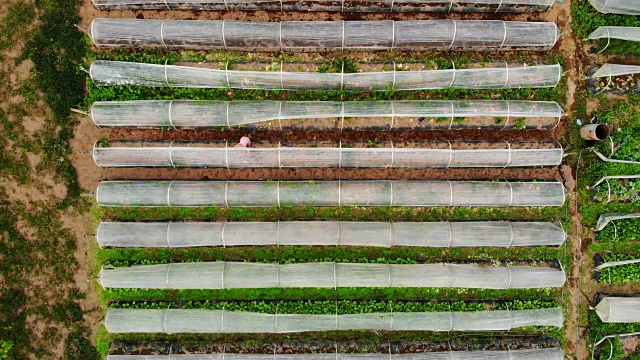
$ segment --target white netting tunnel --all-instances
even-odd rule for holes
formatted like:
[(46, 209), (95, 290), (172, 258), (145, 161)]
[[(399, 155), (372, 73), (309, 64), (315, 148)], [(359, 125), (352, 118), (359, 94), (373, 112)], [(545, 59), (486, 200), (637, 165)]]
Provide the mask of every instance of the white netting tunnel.
[(445, 206), (561, 206), (566, 198), (563, 183), (557, 182), (429, 181), (378, 180), (364, 181), (185, 181), (177, 181), (102, 181), (96, 190), (97, 203), (101, 206), (189, 207), (216, 206), (238, 207), (247, 206)]
[(630, 75), (640, 73), (640, 66), (633, 65), (611, 64), (608, 63), (601, 66), (590, 78), (612, 77), (617, 76)]
[(104, 288), (184, 289), (244, 289), (267, 288), (347, 288), (360, 287), (393, 288), (415, 287), (444, 288), (515, 289), (538, 288), (554, 288), (563, 287), (565, 280), (565, 271), (548, 267), (526, 266), (483, 266), (475, 264), (385, 264), (319, 262), (290, 264), (234, 262), (195, 262), (108, 268), (101, 269), (98, 281)]
[(92, 0), (94, 6), (101, 10), (130, 9), (169, 10), (173, 9), (192, 10), (268, 10), (291, 11), (328, 11), (351, 12), (524, 12), (543, 11), (552, 6), (555, 0), (380, 0), (376, 1), (354, 0), (259, 0), (193, 0), (189, 1), (179, 0)]
[(603, 323), (633, 323), (640, 322), (640, 297), (624, 297), (606, 296), (595, 306), (595, 311)]
[(608, 13), (626, 15), (640, 15), (640, 3), (635, 0), (589, 0), (592, 6), (598, 11), (602, 13)]
[(589, 35), (588, 39), (592, 40), (601, 39), (615, 39), (640, 42), (640, 27), (634, 27), (612, 26), (603, 26), (598, 28)]
[[(98, 127), (145, 127), (204, 128), (224, 126), (258, 126), (276, 120), (275, 127), (283, 129), (300, 128), (299, 119), (311, 119), (319, 127), (326, 123), (323, 119), (331, 118), (337, 119), (325, 126), (329, 129), (342, 129), (351, 127), (347, 118), (380, 118), (367, 121), (362, 127), (376, 127), (395, 129), (418, 124), (417, 117), (445, 119), (447, 121), (425, 121), (420, 125), (426, 128), (449, 129), (458, 129), (468, 127), (464, 122), (457, 122), (455, 118), (478, 118), (486, 120), (474, 125), (478, 128), (505, 129), (513, 129), (516, 123), (515, 119), (523, 118), (526, 128), (551, 128), (556, 126), (563, 115), (563, 110), (556, 102), (496, 100), (456, 100), (364, 101), (337, 102), (325, 101), (209, 101), (174, 100), (139, 100), (116, 102), (96, 102), (90, 107), (89, 115)], [(490, 118), (505, 118), (501, 123)]]
[(384, 20), (380, 21), (306, 21), (258, 22), (227, 20), (166, 20), (97, 18), (93, 21), (89, 32), (94, 44), (99, 47), (158, 47), (200, 49), (223, 49), (285, 51), (362, 50), (400, 50), (439, 49), (480, 49), (549, 48), (554, 46), (560, 35), (558, 28), (554, 22), (524, 22), (493, 20), (425, 20), (403, 21)]
[(561, 327), (563, 322), (563, 314), (560, 308), (528, 310), (507, 310), (468, 312), (447, 312), (373, 313), (333, 315), (271, 314), (219, 310), (175, 309), (160, 310), (156, 309), (123, 309), (109, 308), (105, 320), (105, 328), (111, 333), (284, 333), (318, 331), (355, 330), (408, 331), (434, 331), (438, 332), (461, 331), (502, 331), (531, 326), (544, 326)]
[(108, 355), (105, 360), (538, 360), (542, 359), (549, 360), (564, 360), (564, 353), (561, 348), (534, 348), (532, 349), (498, 350), (476, 350), (466, 351), (456, 350), (398, 354), (366, 353), (319, 353), (297, 354), (251, 354), (229, 353), (191, 354), (149, 355)]
[(395, 68), (391, 71), (348, 73), (338, 73), (232, 70), (224, 69), (220, 70), (187, 66), (164, 65), (128, 62), (97, 60), (91, 64), (89, 72), (92, 80), (97, 86), (130, 85), (158, 87), (221, 88), (279, 90), (325, 90), (366, 91), (413, 90), (456, 88), (470, 89), (513, 88), (540, 88), (557, 86), (562, 76), (562, 69), (559, 64), (531, 66), (488, 68), (400, 71)]
[(362, 148), (340, 143), (331, 147), (327, 144), (314, 147), (312, 143), (296, 146), (280, 146), (274, 143), (259, 147), (255, 144), (250, 148), (234, 146), (225, 142), (221, 143), (152, 143), (148, 145), (136, 143), (124, 142), (111, 143), (106, 147), (101, 146), (101, 142), (96, 142), (92, 153), (95, 163), (101, 167), (163, 167), (186, 168), (391, 168), (493, 168), (556, 166), (562, 162), (563, 150), (557, 143), (497, 143), (451, 142), (446, 141), (424, 144), (380, 143), (373, 147), (364, 143)]
[(565, 231), (552, 223), (535, 222), (482, 221), (474, 222), (399, 222), (393, 223), (377, 222), (295, 221), (293, 222), (101, 222), (96, 233), (97, 242), (102, 247), (166, 247), (171, 248), (209, 246), (221, 247), (242, 246), (358, 246), (381, 247), (408, 246), (441, 247), (475, 247), (480, 246), (497, 247), (546, 246), (558, 246), (563, 244), (566, 238)]

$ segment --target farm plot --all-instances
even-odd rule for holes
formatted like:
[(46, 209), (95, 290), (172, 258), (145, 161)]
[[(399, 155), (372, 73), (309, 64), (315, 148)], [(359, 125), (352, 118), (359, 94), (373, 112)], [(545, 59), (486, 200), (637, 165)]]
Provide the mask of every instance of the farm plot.
[[(430, 346), (424, 359), (439, 359), (459, 350), (461, 358), (546, 356), (552, 359), (563, 357), (557, 343), (564, 340), (564, 289), (570, 265), (565, 242), (569, 221), (560, 166), (564, 152), (555, 135), (564, 106), (562, 58), (555, 50), (537, 55), (506, 50), (497, 55), (426, 53), (412, 50), (368, 52), (368, 48), (338, 54), (269, 52), (248, 54), (226, 50), (123, 50), (116, 47), (96, 50), (86, 64), (89, 70), (86, 120), (103, 127), (104, 138), (95, 138), (94, 157), (106, 175), (95, 192), (102, 222), (98, 231), (100, 269), (95, 270), (107, 312), (102, 349), (112, 344), (109, 360), (143, 355), (120, 350), (144, 342), (161, 342), (175, 349), (190, 346), (210, 348), (232, 341), (248, 346), (257, 339), (273, 345), (283, 341), (374, 341), (380, 346), (401, 339), (442, 344), (468, 338), (469, 346)], [(485, 40), (484, 49), (506, 46), (504, 28), (499, 43)], [(109, 45), (127, 45), (138, 33), (131, 33)], [(245, 134), (250, 136), (251, 147), (235, 146)], [(143, 352), (146, 356), (167, 357), (171, 352)], [(169, 23), (160, 21), (161, 43)], [(213, 359), (222, 352), (209, 350), (201, 353)], [(416, 351), (398, 349), (397, 354), (415, 356)], [(392, 28), (392, 48), (401, 25)], [(531, 44), (554, 45), (557, 34), (550, 40)], [(239, 48), (230, 41), (221, 47)], [(554, 346), (531, 345), (548, 341)], [(528, 338), (529, 346), (516, 339)]]

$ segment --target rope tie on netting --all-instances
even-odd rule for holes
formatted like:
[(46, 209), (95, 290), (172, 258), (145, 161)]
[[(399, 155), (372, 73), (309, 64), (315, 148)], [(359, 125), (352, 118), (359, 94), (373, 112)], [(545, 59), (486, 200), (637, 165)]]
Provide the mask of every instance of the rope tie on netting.
[(340, 130), (342, 131), (344, 128), (345, 110), (345, 101), (341, 102), (341, 121)]
[(449, 229), (449, 239), (447, 248), (451, 248), (453, 240), (453, 227), (451, 221), (448, 221)]
[(172, 115), (172, 105), (174, 100), (170, 100), (169, 102), (168, 113), (168, 117), (169, 123), (175, 131), (177, 128), (173, 122)]
[(452, 78), (450, 83), (448, 87), (451, 88), (453, 87), (456, 77), (456, 73), (457, 71), (455, 65), (455, 64), (452, 60), (451, 62), (453, 67), (452, 72)]
[[(394, 60), (393, 65), (393, 77), (392, 90), (396, 90), (396, 64)], [(393, 112), (392, 114), (392, 121), (393, 119)], [(393, 104), (392, 106), (392, 111), (393, 109)]]
[[(281, 52), (283, 48), (282, 41), (282, 22), (280, 22), (279, 25), (279, 46)], [(282, 0), (280, 1), (281, 5), (281, 12), (282, 10)]]
[(508, 86), (510, 78), (510, 69), (507, 62), (505, 60), (506, 73), (506, 77), (505, 82), (502, 88), (504, 89)]
[(225, 183), (224, 195), (225, 207), (229, 207), (228, 202), (228, 186), (230, 181), (228, 179)]
[[(507, 37), (507, 26), (505, 21), (502, 21), (503, 26), (504, 30), (503, 40), (502, 41), (500, 46), (498, 50), (501, 50), (503, 47), (506, 41)], [(503, 0), (500, 1), (500, 5), (501, 7), (502, 3)]]
[[(447, 9), (447, 13), (451, 12), (451, 11), (453, 7), (454, 0), (451, 0), (449, 6), (448, 11)], [(455, 20), (454, 21), (455, 23)]]
[(172, 145), (174, 141), (172, 140), (169, 145), (168, 149), (169, 161), (171, 168), (176, 168), (176, 167), (173, 161), (172, 149)]
[[(229, 161), (228, 156), (229, 148), (228, 144), (228, 140), (225, 140), (225, 149), (224, 153), (225, 157), (225, 167), (228, 169), (230, 169)], [(226, 187), (225, 189), (225, 205), (226, 203)]]
[[(341, 201), (341, 179), (338, 179), (338, 206), (342, 206)], [(342, 154), (342, 151), (341, 152)]]
[(277, 203), (277, 207), (279, 208), (281, 207), (280, 202), (280, 181), (279, 179), (276, 183), (276, 187)]
[(509, 331), (512, 329), (513, 323), (512, 317), (512, 313), (509, 307), (508, 303), (505, 302), (505, 306), (507, 307), (508, 323), (508, 327), (507, 331)]
[[(337, 274), (337, 265), (335, 261), (333, 262), (334, 278), (334, 290), (337, 290), (338, 281)], [(337, 302), (336, 300), (336, 324), (337, 322)], [(336, 326), (336, 330), (338, 329)]]
[(453, 101), (449, 100), (449, 101), (451, 108), (451, 120), (449, 126), (447, 130), (451, 130), (451, 129), (453, 126), (455, 115), (455, 107)]
[[(221, 239), (222, 247), (225, 248), (226, 248), (226, 244), (225, 243), (224, 238), (227, 222), (226, 220), (223, 224), (221, 231)], [(223, 286), (224, 288), (224, 283)]]
[[(456, 40), (457, 32), (457, 24), (456, 20), (452, 20), (454, 25), (454, 30), (451, 43), (447, 51), (452, 49), (454, 44)], [(449, 6), (452, 6), (454, 0), (451, 0), (451, 5)]]
[(506, 129), (509, 123), (511, 115), (510, 103), (511, 102), (507, 100), (505, 103), (506, 103), (507, 109), (507, 118), (505, 123), (502, 129), (500, 130), (502, 130)]
[[(160, 33), (160, 38), (163, 46), (166, 48), (167, 46), (164, 40), (164, 29), (165, 21), (163, 20), (161, 20)], [(165, 2), (166, 4), (166, 1)]]
[(341, 73), (341, 91), (345, 90), (344, 89), (344, 61), (342, 62)]
[(389, 229), (388, 247), (391, 248), (394, 246), (394, 237), (395, 239), (394, 232), (394, 228), (393, 223), (388, 223)]
[[(391, 49), (393, 52), (395, 45), (396, 34), (395, 29), (395, 21), (392, 20), (392, 38)], [(391, 7), (393, 10), (393, 0), (392, 1)], [(395, 68), (395, 61), (394, 63), (394, 70)]]
[(387, 263), (388, 279), (388, 286), (386, 287), (391, 288), (392, 286), (392, 279), (391, 268), (391, 264), (389, 263)]
[[(448, 140), (446, 140), (448, 144), (449, 150), (449, 159), (446, 169), (448, 169), (451, 167), (453, 160), (453, 151), (451, 142)], [(452, 187), (451, 189), (451, 195), (453, 192)], [(451, 199), (451, 204), (453, 201), (453, 199)], [(452, 194), (451, 197), (453, 196)], [(450, 185), (451, 187), (451, 184)]]
[[(277, 150), (278, 160), (278, 168), (281, 169), (282, 169), (281, 160), (281, 142), (278, 142)], [(279, 199), (279, 195), (278, 193), (278, 197)]]
[(163, 333), (169, 334), (168, 330), (167, 332), (167, 328), (166, 323), (167, 325), (168, 312), (170, 305), (169, 303), (167, 310), (166, 308), (164, 311), (165, 313), (163, 318), (162, 325), (162, 329)]
[[(392, 100), (390, 104), (391, 106), (391, 121), (390, 128), (394, 128), (393, 127), (395, 120), (395, 110), (394, 103)], [(393, 84), (392, 88), (395, 89), (396, 74), (395, 71), (395, 61), (394, 63)]]
[(167, 8), (167, 10), (171, 11), (172, 10), (167, 1), (168, 0), (163, 0), (164, 3)]
[(166, 240), (167, 246), (170, 250), (172, 248), (170, 238), (170, 227), (172, 222), (170, 220), (167, 225), (166, 234)]
[(510, 264), (508, 262), (507, 267), (509, 275), (509, 281), (506, 289), (511, 289), (512, 281), (512, 269)]
[(228, 71), (228, 67), (229, 61), (225, 62), (225, 77), (228, 90), (229, 89), (231, 89), (230, 83), (229, 80)]
[(283, 61), (281, 61), (280, 68), (280, 90), (284, 90), (283, 79), (283, 70), (284, 66), (283, 65)]
[[(278, 111), (278, 122), (280, 131), (284, 130), (283, 129), (282, 124), (282, 101), (279, 101), (278, 104), (279, 104)], [(281, 77), (281, 86), (282, 84), (282, 75)]]
[(393, 196), (393, 181), (389, 180), (390, 190), (390, 206), (393, 206), (394, 201)]
[[(389, 301), (390, 316), (390, 320), (389, 329), (391, 332), (394, 328), (394, 313), (392, 303), (393, 302)], [(390, 353), (390, 350), (389, 351)]]
[(390, 168), (394, 168), (395, 154), (395, 148), (393, 142), (394, 141), (390, 141), (391, 159)]
[(606, 50), (610, 44), (611, 39), (610, 37), (610, 33), (608, 27), (605, 27), (605, 29), (607, 33), (607, 43), (605, 47), (597, 53), (600, 54)]
[[(220, 333), (224, 333), (224, 319), (226, 304), (223, 304), (223, 309), (221, 312), (221, 322)], [(226, 351), (226, 343), (224, 344), (223, 353), (223, 360), (224, 360), (225, 355)], [(224, 288), (224, 275), (223, 277), (223, 290)], [(224, 271), (223, 272), (224, 274)]]
[[(339, 146), (338, 150), (339, 159), (338, 166), (339, 170), (341, 168), (342, 158), (342, 154), (343, 150), (342, 146), (342, 142), (343, 141), (339, 140)], [(340, 194), (339, 195), (340, 197)]]
[[(454, 315), (451, 307), (451, 303), (449, 302), (448, 301), (449, 312), (450, 326), (448, 331), (446, 332), (450, 332), (454, 330)], [(451, 287), (450, 285), (449, 287)]]
[[(225, 277), (226, 269), (227, 262), (226, 261), (222, 263), (221, 280), (222, 289), (226, 289), (226, 285), (225, 281), (226, 281)], [(224, 312), (224, 308), (223, 306), (223, 310)]]
[(508, 167), (511, 165), (512, 155), (512, 150), (511, 146), (509, 142), (505, 140), (506, 146), (507, 144), (508, 157), (507, 161), (503, 169)]
[(168, 64), (167, 66), (168, 60), (165, 60), (164, 69), (164, 79), (167, 86), (170, 87), (170, 85), (168, 79)]
[(175, 180), (172, 180), (169, 184), (167, 188), (167, 192), (166, 196), (167, 204), (168, 207), (171, 207), (171, 203), (170, 198), (171, 188)]
[(512, 205), (513, 200), (514, 196), (513, 189), (511, 182), (507, 181), (508, 186), (509, 184), (510, 194), (510, 198), (509, 202), (508, 207), (511, 207)]
[(449, 180), (447, 180), (448, 184), (449, 184), (450, 194), (450, 202), (449, 206), (453, 206), (454, 194), (453, 186), (451, 181)]
[[(346, 23), (343, 19), (342, 24), (342, 42), (341, 51), (344, 52), (345, 48), (345, 39)], [(344, 72), (344, 64), (343, 62), (343, 67), (342, 72)], [(344, 7), (344, 0), (342, 0), (342, 3)]]
[(171, 273), (171, 269), (172, 263), (169, 263), (167, 267), (166, 273), (165, 276), (165, 285), (167, 289), (170, 289), (170, 280), (169, 280)]
[[(224, 48), (227, 49), (226, 41), (225, 36), (225, 26), (226, 20), (224, 20), (222, 21), (221, 30), (221, 36)], [(225, 8), (226, 6), (226, 0), (225, 1)]]
[(512, 222), (510, 221), (508, 221), (507, 224), (509, 225), (510, 233), (510, 242), (507, 248), (511, 248), (514, 241), (515, 235)]
[(225, 102), (226, 106), (226, 121), (227, 127), (231, 127), (229, 117), (230, 100)]

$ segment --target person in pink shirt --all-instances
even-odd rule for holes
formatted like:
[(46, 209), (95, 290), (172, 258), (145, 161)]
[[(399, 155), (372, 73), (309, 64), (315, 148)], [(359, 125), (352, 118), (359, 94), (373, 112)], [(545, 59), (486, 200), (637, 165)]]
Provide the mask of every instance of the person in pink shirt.
[(249, 137), (247, 136), (242, 136), (239, 143), (234, 147), (250, 147), (251, 145), (251, 141)]

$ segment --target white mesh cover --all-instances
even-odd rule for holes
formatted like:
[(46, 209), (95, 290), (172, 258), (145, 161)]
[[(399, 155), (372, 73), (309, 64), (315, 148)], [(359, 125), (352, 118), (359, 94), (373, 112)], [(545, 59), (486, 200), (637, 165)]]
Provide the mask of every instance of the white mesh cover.
[(564, 353), (561, 348), (535, 348), (531, 349), (510, 350), (504, 351), (496, 350), (446, 351), (398, 354), (364, 353), (320, 353), (298, 354), (249, 354), (229, 353), (195, 354), (149, 355), (108, 355), (105, 360), (538, 360), (542, 359), (549, 360), (564, 360)]
[(374, 313), (339, 315), (312, 315), (268, 314), (244, 312), (233, 312), (221, 310), (191, 310), (169, 309), (165, 310), (149, 309), (118, 309), (110, 308), (105, 319), (105, 326), (110, 333), (282, 333), (314, 331), (355, 330), (378, 330), (397, 331), (401, 330), (420, 331), (491, 331), (508, 330), (528, 326), (546, 326), (561, 327), (563, 322), (562, 310), (558, 308), (511, 311), (507, 310), (471, 312), (384, 313)]
[(603, 26), (598, 28), (587, 37), (592, 40), (604, 38), (607, 39), (617, 39), (631, 41), (640, 41), (640, 28), (636, 27), (609, 26), (608, 26)]
[[(366, 117), (382, 117), (400, 118), (405, 117), (450, 118), (445, 127), (450, 129), (465, 128), (466, 124), (453, 121), (455, 118), (478, 117), (499, 117), (506, 118), (502, 124), (492, 121), (478, 126), (485, 128), (512, 129), (516, 123), (513, 118), (524, 118), (528, 129), (536, 126), (528, 120), (532, 118), (556, 118), (558, 123), (563, 113), (562, 108), (555, 102), (493, 100), (466, 100), (460, 101), (440, 100), (336, 102), (324, 101), (203, 101), (178, 100), (140, 100), (116, 102), (96, 102), (91, 106), (90, 115), (95, 124), (100, 127), (190, 127), (194, 128), (243, 125), (269, 122), (277, 119), (280, 127), (287, 128), (288, 123), (281, 123), (280, 120)], [(344, 126), (344, 120), (335, 125), (341, 130)], [(421, 126), (429, 127), (431, 122), (425, 122)]]
[(596, 305), (595, 310), (600, 319), (605, 323), (633, 323), (640, 322), (640, 297), (622, 297), (606, 296)]
[(101, 147), (97, 142), (93, 149), (93, 159), (99, 167), (196, 167), (249, 168), (300, 168), (305, 167), (360, 168), (418, 168), (513, 167), (556, 166), (561, 163), (563, 156), (563, 149), (558, 146), (554, 148), (541, 148), (541, 144), (531, 143), (523, 143), (523, 148), (514, 148), (508, 143), (490, 144), (484, 149), (463, 149), (455, 143), (449, 143), (449, 149), (443, 149), (436, 146), (429, 148), (427, 143), (424, 148), (378, 147), (374, 148), (306, 147), (279, 147), (263, 148), (225, 147), (211, 147), (168, 144), (164, 146), (117, 146)]
[(640, 73), (640, 66), (629, 65), (613, 64), (605, 64), (595, 72), (591, 77), (592, 78), (607, 77), (627, 75)]
[(158, 87), (217, 88), (280, 90), (338, 90), (361, 91), (415, 90), (452, 88), (475, 89), (506, 88), (540, 88), (557, 86), (563, 73), (560, 64), (518, 67), (457, 69), (413, 71), (396, 71), (349, 73), (345, 74), (339, 73), (220, 70), (183, 66), (165, 65), (114, 61), (95, 60), (90, 67), (90, 76), (97, 86), (124, 85), (132, 85)]
[(96, 46), (121, 47), (160, 47), (206, 49), (235, 49), (284, 50), (288, 51), (303, 50), (376, 50), (437, 48), (441, 49), (462, 48), (469, 49), (473, 48), (488, 49), (541, 47), (546, 48), (554, 46), (560, 34), (554, 22), (508, 22), (496, 20), (465, 20), (363, 21), (310, 21), (256, 22), (229, 20), (153, 20), (96, 18), (92, 23), (90, 34)]
[(555, 0), (457, 0), (453, 1), (447, 0), (394, 0), (345, 2), (344, 0), (325, 1), (315, 0), (307, 0), (291, 2), (286, 1), (252, 0), (195, 0), (187, 2), (176, 0), (92, 0), (94, 6), (102, 10), (119, 9), (154, 9), (158, 10), (175, 9), (198, 10), (248, 10), (321, 11), (360, 12), (426, 12), (430, 11), (447, 12), (505, 12), (543, 10), (554, 4)]
[(635, 0), (588, 0), (592, 5), (597, 10), (602, 13), (609, 13), (627, 15), (640, 15), (640, 4)]
[(303, 221), (297, 222), (167, 222), (163, 223), (127, 222), (101, 222), (97, 230), (96, 237), (100, 247), (161, 247), (234, 246), (363, 246), (382, 247), (405, 246), (445, 247), (465, 247), (558, 246), (564, 243), (566, 235), (562, 229), (552, 223), (534, 222), (483, 221), (473, 222), (407, 222), (393, 223), (369, 222)]
[(350, 181), (175, 181), (101, 181), (96, 190), (96, 199), (99, 206), (152, 206), (195, 207), (218, 206), (238, 207), (257, 206), (480, 206), (561, 206), (565, 199), (564, 186), (559, 182), (512, 182), (468, 181), (414, 181), (392, 180)]
[(98, 282), (105, 288), (189, 289), (285, 288), (393, 287), (470, 288), (497, 289), (530, 288), (551, 288), (562, 287), (565, 281), (564, 271), (546, 267), (520, 266), (480, 266), (476, 264), (461, 265), (453, 264), (377, 264), (355, 263), (308, 263), (286, 264), (227, 262), (203, 262), (201, 263), (179, 263), (122, 267), (101, 270)]

